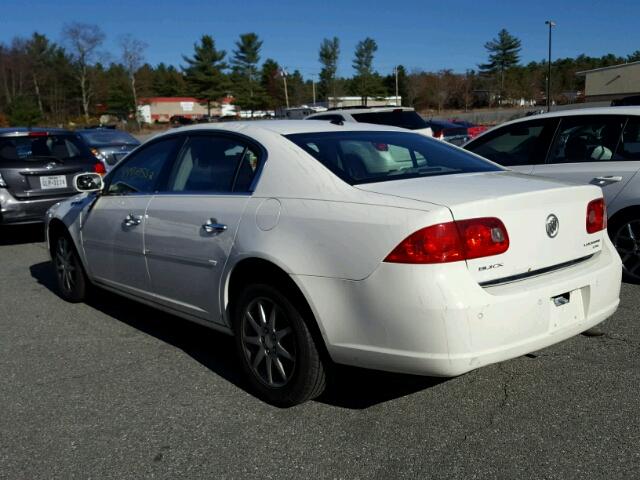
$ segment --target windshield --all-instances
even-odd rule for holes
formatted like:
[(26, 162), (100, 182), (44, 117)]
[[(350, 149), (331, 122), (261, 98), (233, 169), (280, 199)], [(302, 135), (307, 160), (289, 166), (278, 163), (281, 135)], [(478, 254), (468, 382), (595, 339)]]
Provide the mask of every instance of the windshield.
[(408, 132), (329, 132), (294, 134), (285, 136), (324, 165), (336, 175), (351, 185), (411, 178), (461, 173), (500, 171), (500, 167), (442, 142), (430, 139), (421, 135)]
[(0, 161), (16, 161), (43, 160), (64, 161), (70, 159), (83, 157), (90, 159), (91, 155), (78, 136), (69, 134), (52, 135), (42, 134), (30, 136), (0, 137)]
[(413, 110), (403, 110), (399, 109), (390, 111), (374, 112), (361, 113), (352, 115), (355, 120), (359, 122), (400, 127), (412, 130), (427, 128), (428, 124)]
[(87, 143), (92, 146), (99, 145), (122, 144), (127, 144), (138, 145), (140, 142), (127, 132), (115, 130), (96, 130), (94, 131), (87, 131), (79, 132), (80, 134)]

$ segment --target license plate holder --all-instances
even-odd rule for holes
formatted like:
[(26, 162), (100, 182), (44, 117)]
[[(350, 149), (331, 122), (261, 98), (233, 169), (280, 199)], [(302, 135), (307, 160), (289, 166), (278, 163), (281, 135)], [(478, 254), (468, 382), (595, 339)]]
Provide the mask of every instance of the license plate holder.
[(67, 183), (65, 175), (53, 175), (51, 176), (43, 176), (39, 177), (40, 185), (41, 189), (56, 189), (67, 188)]
[(549, 303), (550, 313), (550, 330), (556, 330), (584, 321), (585, 317), (585, 308), (583, 300), (583, 294), (582, 289), (576, 289), (574, 290), (550, 297)]

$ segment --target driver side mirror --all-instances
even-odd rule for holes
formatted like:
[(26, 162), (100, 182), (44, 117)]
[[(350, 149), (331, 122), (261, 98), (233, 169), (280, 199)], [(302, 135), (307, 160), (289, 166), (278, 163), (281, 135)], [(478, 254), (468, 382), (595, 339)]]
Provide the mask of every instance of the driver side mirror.
[(104, 185), (103, 183), (102, 176), (96, 173), (83, 173), (75, 176), (73, 180), (73, 184), (75, 188), (78, 192), (94, 192), (101, 191)]

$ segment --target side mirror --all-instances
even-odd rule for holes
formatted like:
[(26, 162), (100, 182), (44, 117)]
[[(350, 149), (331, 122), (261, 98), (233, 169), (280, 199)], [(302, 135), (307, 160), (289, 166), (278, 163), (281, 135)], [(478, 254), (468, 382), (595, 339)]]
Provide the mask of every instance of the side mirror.
[(101, 191), (103, 187), (103, 183), (102, 176), (96, 173), (83, 173), (75, 176), (73, 180), (73, 184), (76, 190), (80, 192), (92, 192)]

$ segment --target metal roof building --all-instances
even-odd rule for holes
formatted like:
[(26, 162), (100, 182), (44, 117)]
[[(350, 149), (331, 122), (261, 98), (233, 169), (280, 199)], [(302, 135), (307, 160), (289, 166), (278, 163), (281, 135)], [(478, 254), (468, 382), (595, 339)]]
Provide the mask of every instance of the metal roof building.
[(634, 62), (578, 72), (577, 75), (585, 76), (585, 100), (588, 102), (610, 101), (630, 96), (640, 95), (640, 61)]

